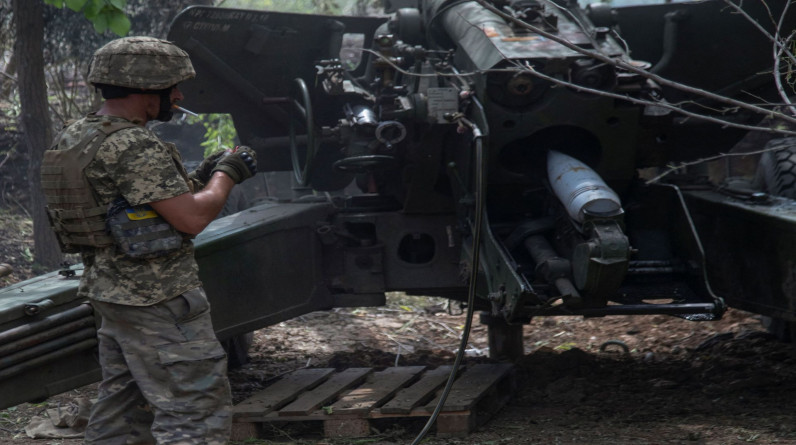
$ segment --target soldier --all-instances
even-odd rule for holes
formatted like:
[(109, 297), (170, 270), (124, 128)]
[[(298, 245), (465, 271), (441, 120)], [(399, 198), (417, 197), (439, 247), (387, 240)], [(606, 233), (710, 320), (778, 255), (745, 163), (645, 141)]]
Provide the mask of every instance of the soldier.
[(105, 98), (100, 110), (65, 126), (43, 158), (42, 179), (51, 223), (65, 252), (81, 252), (85, 267), (77, 294), (88, 297), (102, 321), (98, 331), (100, 363), (103, 377), (86, 432), (87, 444), (224, 444), (228, 440), (231, 423), (231, 396), (226, 371), (226, 354), (213, 333), (209, 305), (200, 283), (191, 238), (203, 230), (220, 212), (233, 186), (256, 173), (256, 154), (244, 147), (232, 154), (210, 156), (193, 173), (187, 175), (175, 146), (161, 141), (143, 125), (152, 120), (168, 121), (174, 104), (183, 98), (177, 84), (196, 75), (187, 53), (169, 42), (147, 37), (130, 37), (114, 40), (96, 51), (91, 61), (88, 79)]

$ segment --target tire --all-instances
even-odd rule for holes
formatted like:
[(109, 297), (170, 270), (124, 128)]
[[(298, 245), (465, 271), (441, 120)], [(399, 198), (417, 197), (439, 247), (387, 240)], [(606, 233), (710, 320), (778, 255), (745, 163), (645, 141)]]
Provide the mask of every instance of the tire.
[(221, 343), (228, 356), (228, 369), (236, 369), (250, 362), (248, 352), (253, 342), (253, 332), (249, 332), (249, 333), (238, 335), (223, 341)]
[(793, 199), (796, 199), (796, 138), (785, 138), (783, 139), (773, 139), (766, 144), (765, 149), (769, 150), (762, 154), (759, 163), (755, 182), (761, 190), (772, 195)]
[[(771, 139), (765, 146), (767, 151), (761, 155), (755, 180), (755, 184), (763, 191), (771, 195), (792, 199), (796, 199), (796, 138)], [(786, 342), (793, 342), (796, 331), (796, 323), (778, 318), (762, 316), (761, 323), (767, 331), (781, 341)]]

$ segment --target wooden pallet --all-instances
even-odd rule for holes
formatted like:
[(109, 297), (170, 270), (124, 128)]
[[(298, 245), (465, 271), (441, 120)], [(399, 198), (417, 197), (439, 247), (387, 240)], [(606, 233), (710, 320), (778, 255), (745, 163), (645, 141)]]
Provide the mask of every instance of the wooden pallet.
[[(370, 434), (370, 423), (378, 419), (389, 419), (430, 417), (439, 400), (439, 394), (446, 383), (451, 370), (451, 365), (428, 370), (425, 366), (389, 367), (379, 371), (369, 368), (351, 368), (338, 372), (333, 369), (301, 369), (286, 375), (264, 390), (234, 407), (233, 441), (261, 437), (262, 426), (267, 423), (298, 422), (322, 422), (325, 437), (362, 437)], [(465, 369), (461, 368), (436, 423), (437, 436), (466, 436), (503, 406), (515, 389), (513, 364), (478, 364)]]

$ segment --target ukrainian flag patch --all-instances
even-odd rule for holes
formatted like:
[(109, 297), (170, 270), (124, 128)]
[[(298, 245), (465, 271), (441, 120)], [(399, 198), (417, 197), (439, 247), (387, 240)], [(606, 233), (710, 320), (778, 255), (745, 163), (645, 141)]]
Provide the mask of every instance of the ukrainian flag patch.
[(126, 208), (125, 211), (129, 220), (135, 221), (140, 220), (150, 219), (158, 217), (158, 214), (148, 205), (139, 205), (141, 206), (130, 207)]

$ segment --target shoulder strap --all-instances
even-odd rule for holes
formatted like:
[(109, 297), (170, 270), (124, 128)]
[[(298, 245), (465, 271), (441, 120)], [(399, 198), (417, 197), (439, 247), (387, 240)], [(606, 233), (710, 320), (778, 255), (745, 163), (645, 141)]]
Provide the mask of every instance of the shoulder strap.
[(91, 132), (82, 139), (74, 148), (78, 153), (77, 158), (81, 170), (87, 166), (93, 159), (101, 145), (108, 136), (113, 133), (120, 130), (137, 126), (138, 125), (128, 122), (108, 122), (110, 123), (100, 125), (97, 132)]
[(123, 121), (115, 121), (113, 122), (106, 122), (101, 125), (99, 129), (107, 136), (117, 131), (127, 128), (139, 126), (131, 122)]

